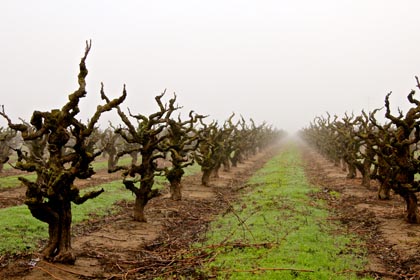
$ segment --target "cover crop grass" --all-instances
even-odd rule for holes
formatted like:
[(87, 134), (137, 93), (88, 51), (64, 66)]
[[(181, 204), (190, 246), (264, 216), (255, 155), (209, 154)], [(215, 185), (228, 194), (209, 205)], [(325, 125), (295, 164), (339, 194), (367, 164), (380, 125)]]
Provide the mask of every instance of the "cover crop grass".
[(252, 191), (244, 195), (241, 201), (232, 206), (230, 213), (213, 222), (207, 236), (208, 240), (204, 245), (210, 248), (217, 248), (216, 257), (204, 270), (209, 274), (215, 274), (221, 279), (360, 279), (353, 273), (348, 271), (362, 270), (366, 261), (363, 257), (365, 253), (356, 237), (342, 234), (339, 224), (334, 224), (328, 218), (330, 213), (323, 202), (308, 195), (319, 190), (307, 182), (298, 150), (294, 145), (288, 145), (281, 153), (270, 161), (248, 181)]

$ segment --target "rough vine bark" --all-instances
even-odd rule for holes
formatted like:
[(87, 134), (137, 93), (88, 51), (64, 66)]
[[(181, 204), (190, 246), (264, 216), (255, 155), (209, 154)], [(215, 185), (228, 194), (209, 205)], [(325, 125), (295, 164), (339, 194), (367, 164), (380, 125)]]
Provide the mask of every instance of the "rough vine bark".
[(118, 151), (121, 145), (119, 144), (119, 140), (121, 140), (121, 138), (119, 134), (115, 133), (115, 131), (111, 128), (107, 128), (103, 133), (101, 136), (101, 143), (103, 147), (103, 152), (107, 154), (108, 156), (108, 170), (112, 170), (115, 169), (118, 163), (119, 158), (118, 153)]
[[(392, 124), (390, 128), (387, 132), (390, 136), (390, 140), (387, 144), (390, 148), (387, 155), (383, 154), (382, 158), (392, 169), (392, 183), (391, 188), (405, 200), (407, 208), (407, 218), (409, 223), (420, 223), (420, 216), (417, 204), (417, 198), (416, 194), (420, 189), (420, 181), (415, 179), (415, 175), (420, 169), (420, 162), (417, 156), (415, 156), (415, 150), (411, 150), (411, 146), (420, 141), (420, 129), (419, 125), (420, 115), (420, 101), (414, 98), (415, 91), (413, 89), (407, 97), (408, 101), (414, 106), (409, 109), (405, 115), (400, 111), (398, 117), (391, 114), (389, 99), (390, 93), (385, 97), (385, 105), (386, 111), (385, 116)], [(416, 76), (417, 83), (417, 87), (420, 88), (419, 80)]]
[(201, 166), (202, 175), (201, 179), (202, 185), (207, 187), (210, 186), (210, 176), (214, 171), (218, 164), (217, 151), (220, 148), (215, 140), (218, 130), (217, 123), (213, 122), (208, 125), (200, 121), (203, 127), (199, 132), (199, 144), (194, 154), (194, 158), (197, 163)]
[(16, 136), (16, 131), (9, 128), (5, 128), (1, 127), (0, 130), (0, 174), (3, 170), (3, 167), (5, 163), (9, 160), (9, 157), (12, 153), (13, 144), (12, 141)]
[[(159, 169), (156, 160), (164, 157), (166, 151), (162, 149), (161, 143), (168, 137), (162, 133), (166, 127), (171, 115), (178, 107), (174, 107), (175, 98), (169, 100), (169, 105), (164, 105), (161, 100), (165, 92), (155, 97), (159, 110), (156, 112), (147, 116), (141, 114), (135, 115), (129, 115), (136, 120), (138, 126), (134, 126), (126, 114), (118, 106), (117, 110), (120, 117), (126, 127), (117, 129), (116, 133), (120, 134), (127, 143), (133, 144), (132, 148), (122, 151), (118, 155), (120, 156), (134, 152), (139, 152), (141, 155), (141, 162), (127, 166), (118, 166), (113, 170), (108, 171), (113, 172), (117, 170), (124, 170), (123, 174), (124, 176), (123, 183), (127, 189), (133, 192), (136, 196), (134, 206), (133, 217), (135, 221), (146, 222), (146, 218), (144, 214), (144, 209), (149, 200), (159, 195), (159, 191), (153, 188), (155, 175), (160, 174), (163, 170)], [(107, 100), (102, 88), (103, 98)]]
[(205, 116), (194, 114), (192, 110), (189, 115), (189, 120), (183, 121), (179, 118), (177, 120), (173, 119), (169, 119), (166, 139), (163, 143), (163, 149), (168, 151), (170, 154), (171, 167), (164, 168), (166, 177), (170, 183), (170, 191), (171, 199), (176, 200), (182, 200), (182, 195), (181, 190), (182, 186), (181, 181), (184, 174), (184, 168), (194, 164), (193, 152), (199, 143), (197, 128), (196, 130), (195, 125), (199, 120), (204, 118)]
[(381, 126), (377, 121), (375, 117), (376, 112), (380, 110), (378, 108), (369, 114), (369, 118), (370, 122), (369, 125), (371, 128), (364, 137), (372, 146), (373, 151), (375, 154), (372, 159), (372, 163), (375, 169), (372, 172), (372, 179), (375, 179), (379, 181), (380, 185), (378, 189), (378, 198), (382, 200), (386, 200), (390, 199), (390, 195), (391, 187), (393, 183), (393, 176), (394, 171), (392, 167), (385, 159), (389, 157), (391, 153), (391, 147), (387, 144), (391, 142), (392, 134), (390, 130), (391, 123), (387, 123)]
[(246, 152), (246, 148), (248, 145), (246, 139), (248, 139), (250, 132), (247, 128), (245, 120), (243, 118), (235, 124), (233, 124), (230, 119), (230, 123), (231, 122), (230, 126), (233, 130), (234, 139), (232, 142), (232, 152), (230, 156), (230, 159), (232, 167), (237, 167), (237, 165), (243, 161), (245, 152)]
[[(84, 124), (76, 118), (80, 110), (78, 106), (80, 99), (86, 96), (86, 83), (85, 79), (88, 73), (85, 62), (91, 47), (91, 43), (87, 41), (85, 52), (79, 65), (80, 69), (78, 77), (79, 88), (73, 93), (68, 96), (69, 100), (62, 108), (44, 112), (34, 111), (29, 125), (24, 123), (15, 125), (2, 109), (0, 113), (7, 121), (9, 127), (20, 132), (24, 141), (41, 141), (45, 141), (48, 150), (47, 159), (43, 159), (43, 155), (38, 155), (34, 150), (30, 155), (17, 148), (18, 160), (15, 167), (23, 171), (36, 172), (37, 177), (35, 181), (31, 181), (22, 177), (18, 178), (27, 187), (25, 203), (34, 217), (48, 224), (49, 230), (49, 238), (48, 243), (41, 253), (48, 260), (71, 264), (75, 262), (75, 257), (71, 248), (71, 224), (72, 220), (71, 203), (80, 204), (89, 199), (97, 197), (103, 190), (92, 191), (81, 196), (78, 189), (72, 184), (76, 178), (85, 179), (91, 177), (94, 173), (93, 169), (90, 164), (99, 153), (92, 153), (86, 144), (88, 138), (94, 131), (94, 127), (102, 113), (112, 110), (125, 99), (125, 92), (120, 98), (109, 101), (102, 105), (97, 106), (96, 111), (88, 123)], [(74, 139), (70, 150), (69, 146), (70, 138)]]

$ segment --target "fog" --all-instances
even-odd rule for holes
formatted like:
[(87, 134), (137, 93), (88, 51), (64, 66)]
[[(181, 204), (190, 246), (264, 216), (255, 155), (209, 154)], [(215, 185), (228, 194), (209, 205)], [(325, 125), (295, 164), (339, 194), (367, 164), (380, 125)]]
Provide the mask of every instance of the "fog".
[[(87, 80), (88, 96), (81, 101), (81, 119), (90, 118), (99, 102), (100, 82), (104, 82), (107, 96), (114, 97), (120, 96), (124, 83), (127, 87), (128, 97), (122, 108), (129, 107), (132, 112), (148, 114), (157, 109), (153, 98), (167, 88), (167, 101), (175, 91), (179, 105), (186, 111), (194, 110), (198, 113), (210, 115), (209, 119), (223, 121), (233, 112), (260, 123), (264, 121), (278, 128), (293, 132), (308, 125), (315, 116), (324, 115), (327, 110), (330, 114), (359, 113), (363, 109), (369, 111), (383, 106), (385, 95), (392, 90), (391, 105), (405, 110), (409, 109), (406, 95), (416, 86), (414, 75), (420, 75), (419, 37), (420, 19), (420, 1), (360, 0), (340, 0), (250, 1), (242, 0), (184, 1), (109, 1), (101, 0), (79, 1), (25, 1), (3, 0), (0, 12), (0, 104), (4, 104), (6, 113), (16, 122), (21, 118), (28, 120), (34, 110), (46, 111), (63, 106), (69, 93), (77, 89), (78, 65), (83, 54), (86, 40), (92, 39), (92, 48), (87, 60), (88, 75)], [(106, 126), (108, 121), (119, 122), (116, 113), (111, 111), (101, 119), (101, 124)], [(0, 120), (0, 125), (5, 125), (4, 120)]]

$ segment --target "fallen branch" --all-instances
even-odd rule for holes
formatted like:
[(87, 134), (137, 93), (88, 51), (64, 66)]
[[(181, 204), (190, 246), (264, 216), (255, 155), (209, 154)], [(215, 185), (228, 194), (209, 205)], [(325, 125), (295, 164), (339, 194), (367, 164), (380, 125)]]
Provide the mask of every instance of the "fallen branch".
[(90, 234), (93, 236), (99, 237), (101, 238), (105, 238), (116, 241), (126, 242), (128, 240), (126, 239), (118, 239), (113, 237), (102, 235)]
[[(60, 265), (55, 265), (55, 264), (44, 261), (42, 261), (42, 260), (38, 263), (45, 264), (58, 270), (60, 270), (64, 272), (79, 276), (87, 277), (91, 277), (92, 275), (84, 273), (80, 273), (73, 270), (64, 266)], [(43, 268), (39, 266), (35, 266), (35, 267), (40, 269), (43, 270)]]
[(52, 273), (46, 269), (41, 267), (35, 266), (34, 265), (33, 269), (38, 269), (46, 273), (52, 277), (53, 278), (57, 280), (65, 280), (56, 276)]
[(286, 271), (305, 272), (315, 272), (314, 270), (304, 269), (286, 268), (271, 268), (257, 267), (257, 268), (246, 270), (229, 270), (231, 269), (226, 270), (222, 270), (220, 271), (224, 272), (233, 273), (231, 272), (239, 273), (254, 273), (268, 271)]
[[(184, 257), (189, 252), (184, 252), (175, 256), (174, 258), (164, 260), (164, 259), (159, 260), (153, 259), (151, 263), (146, 259), (142, 261), (137, 262), (138, 267), (126, 270), (126, 271), (119, 274), (115, 274), (108, 278), (109, 279), (119, 278), (126, 279), (128, 275), (148, 271), (154, 271), (163, 270), (163, 272), (154, 275), (154, 277), (161, 277), (173, 273), (184, 270), (186, 266), (191, 267), (198, 264), (201, 264), (201, 260), (208, 258), (212, 261), (218, 253), (209, 253), (200, 251), (200, 254), (195, 255), (190, 257)], [(174, 263), (178, 264), (178, 267), (170, 268)], [(119, 270), (123, 269), (118, 265)]]
[(267, 248), (271, 248), (275, 245), (278, 245), (278, 243), (269, 242), (257, 243), (247, 243), (237, 242), (233, 242), (231, 243), (225, 243), (210, 245), (204, 247), (200, 247), (199, 250), (206, 249), (215, 249), (224, 247), (243, 248), (251, 247), (256, 248), (260, 248), (262, 247)]
[(409, 278), (416, 277), (420, 276), (420, 274), (419, 273), (409, 274), (401, 274), (397, 273), (380, 271), (370, 270), (345, 270), (339, 273), (353, 272), (359, 274), (376, 274), (382, 276), (386, 276), (393, 277), (397, 279)]
[[(234, 193), (235, 192), (237, 192), (241, 190), (255, 186), (257, 184), (250, 185), (252, 184), (244, 184), (240, 186), (241, 187), (233, 188)], [(260, 185), (262, 185), (261, 183)]]
[[(127, 262), (122, 263), (138, 264), (136, 268), (129, 269), (119, 274), (114, 274), (108, 279), (119, 278), (126, 279), (128, 275), (152, 270), (156, 271), (159, 267), (163, 272), (155, 275), (155, 277), (161, 277), (169, 275), (173, 273), (177, 273), (185, 269), (185, 266), (191, 266), (202, 265), (203, 259), (211, 263), (219, 253), (215, 251), (215, 249), (228, 247), (237, 248), (245, 248), (249, 247), (260, 248), (271, 248), (278, 243), (271, 243), (267, 242), (263, 243), (249, 243), (233, 242), (231, 243), (225, 243), (210, 245), (198, 248), (192, 248), (188, 250), (182, 250), (178, 252), (178, 254), (169, 259), (153, 259), (153, 262), (149, 262), (146, 257), (143, 261)], [(176, 263), (178, 267), (168, 268)], [(210, 252), (205, 252), (206, 248), (212, 251)], [(193, 255), (189, 257), (185, 257), (191, 254)], [(269, 270), (270, 268), (264, 269)]]
[[(246, 223), (247, 219), (248, 219), (255, 213), (252, 213), (251, 216), (247, 217), (246, 219), (242, 219), (239, 215), (235, 210), (233, 206), (227, 198), (225, 198), (223, 194), (219, 192), (217, 192), (217, 195), (228, 205), (228, 209), (227, 210), (232, 212), (232, 213), (236, 218), (238, 221), (240, 226), (241, 226), (248, 231), (254, 241), (256, 240), (251, 230)], [(227, 236), (223, 242), (226, 242), (230, 237), (236, 230), (236, 228), (231, 234)]]

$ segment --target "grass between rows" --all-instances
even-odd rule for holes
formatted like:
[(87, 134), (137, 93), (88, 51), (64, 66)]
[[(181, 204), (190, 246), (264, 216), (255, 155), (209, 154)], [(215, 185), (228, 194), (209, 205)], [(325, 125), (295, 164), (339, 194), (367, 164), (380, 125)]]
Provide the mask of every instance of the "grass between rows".
[(366, 262), (365, 255), (361, 242), (354, 235), (346, 235), (338, 223), (334, 223), (327, 218), (331, 215), (323, 201), (314, 198), (308, 195), (320, 190), (316, 187), (309, 184), (306, 179), (299, 152), (293, 144), (289, 144), (282, 152), (271, 160), (248, 181), (252, 190), (244, 195), (242, 199), (232, 206), (232, 211), (212, 223), (210, 229), (206, 235), (207, 241), (203, 244), (197, 245), (212, 248), (215, 259), (204, 268), (204, 272), (208, 275), (217, 275), (218, 279), (360, 279), (351, 271), (362, 270)]

